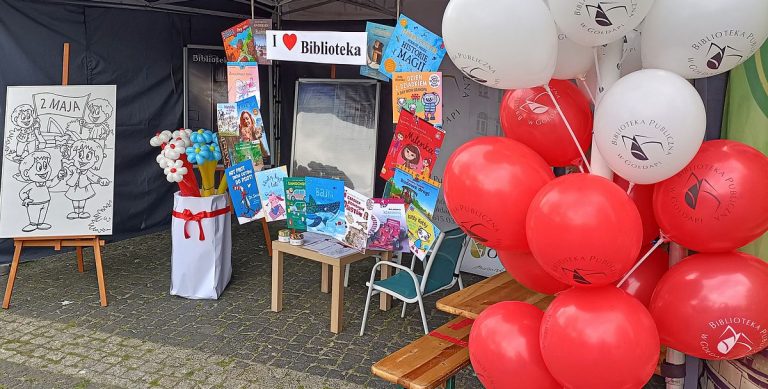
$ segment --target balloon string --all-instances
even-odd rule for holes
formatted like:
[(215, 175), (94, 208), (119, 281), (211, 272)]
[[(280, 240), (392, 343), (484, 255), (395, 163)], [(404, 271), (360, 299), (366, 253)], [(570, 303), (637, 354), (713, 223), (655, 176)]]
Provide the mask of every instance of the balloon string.
[(593, 105), (596, 104), (593, 93), (592, 92), (584, 77), (580, 77), (575, 80), (580, 81), (582, 81), (581, 82), (585, 89)]
[(579, 170), (580, 173), (584, 173), (584, 169), (581, 164), (578, 164), (577, 166)]
[(627, 191), (627, 195), (630, 195), (635, 186), (635, 183), (631, 182), (630, 181), (628, 187)]
[[(598, 57), (598, 48), (597, 46), (593, 48), (593, 53), (595, 65), (596, 72), (597, 84), (598, 94), (603, 87), (603, 86)], [(595, 106), (597, 105), (596, 101), (594, 101)]]
[(647, 259), (650, 255), (664, 243), (668, 240), (666, 236), (662, 232), (660, 237), (655, 245), (649, 249), (649, 251), (630, 269), (617, 285), (617, 287), (621, 287), (622, 284), (626, 282), (633, 272), (637, 270)]
[(545, 84), (544, 88), (553, 102), (561, 118), (565, 124), (572, 139), (577, 148), (588, 171), (591, 173), (591, 167), (586, 156), (584, 151), (578, 141), (573, 131), (569, 122), (562, 111), (553, 94), (549, 86)]

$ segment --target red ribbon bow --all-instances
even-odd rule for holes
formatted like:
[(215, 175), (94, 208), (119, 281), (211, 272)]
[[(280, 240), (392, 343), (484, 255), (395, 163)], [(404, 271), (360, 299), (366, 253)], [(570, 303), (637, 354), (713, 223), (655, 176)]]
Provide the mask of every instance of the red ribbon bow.
[(202, 224), (202, 220), (208, 218), (213, 218), (230, 212), (230, 208), (228, 205), (227, 207), (217, 210), (211, 212), (203, 211), (193, 214), (191, 210), (185, 209), (183, 212), (173, 211), (172, 216), (185, 221), (184, 226), (184, 231), (185, 239), (190, 239), (190, 235), (187, 229), (188, 222), (197, 222), (199, 230), (199, 240), (204, 242), (205, 236)]

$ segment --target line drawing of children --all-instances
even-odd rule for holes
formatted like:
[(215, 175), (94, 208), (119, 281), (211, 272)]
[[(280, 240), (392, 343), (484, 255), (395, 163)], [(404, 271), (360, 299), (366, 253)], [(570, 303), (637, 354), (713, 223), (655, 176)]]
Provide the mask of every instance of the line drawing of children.
[[(110, 102), (105, 99), (98, 98), (89, 101), (86, 105), (85, 111), (83, 119), (78, 119), (78, 123), (81, 127), (81, 138), (98, 140), (102, 148), (105, 147), (108, 136), (113, 132), (109, 126), (108, 121), (113, 114), (113, 108)], [(82, 133), (86, 128), (88, 131), (87, 135)]]
[(51, 198), (50, 193), (50, 189), (58, 184), (67, 174), (66, 170), (60, 169), (56, 176), (53, 176), (53, 169), (51, 165), (51, 156), (47, 151), (38, 150), (26, 154), (19, 164), (19, 173), (16, 177), (27, 183), (19, 192), (19, 196), (21, 200), (22, 206), (26, 207), (29, 224), (22, 228), (22, 232), (32, 232), (36, 230), (49, 230), (52, 226), (45, 222)]
[(16, 143), (14, 160), (19, 162), (29, 153), (36, 151), (40, 143), (46, 143), (42, 135), (40, 127), (40, 121), (35, 112), (34, 108), (29, 104), (23, 104), (14, 108), (11, 114), (11, 122), (13, 123), (16, 134)]
[(86, 201), (95, 196), (95, 192), (93, 188), (93, 184), (97, 184), (101, 186), (107, 186), (111, 183), (109, 179), (100, 176), (93, 172), (100, 169), (104, 157), (106, 156), (101, 145), (96, 140), (78, 140), (62, 150), (65, 158), (72, 164), (68, 168), (70, 176), (64, 183), (70, 188), (65, 192), (65, 197), (72, 201), (73, 207), (73, 211), (66, 215), (69, 220), (90, 218), (91, 214), (85, 211)]
[(419, 148), (412, 144), (406, 144), (402, 149), (400, 153), (400, 157), (404, 160), (404, 165), (408, 168), (414, 170), (420, 167), (419, 162), (421, 161), (420, 152)]

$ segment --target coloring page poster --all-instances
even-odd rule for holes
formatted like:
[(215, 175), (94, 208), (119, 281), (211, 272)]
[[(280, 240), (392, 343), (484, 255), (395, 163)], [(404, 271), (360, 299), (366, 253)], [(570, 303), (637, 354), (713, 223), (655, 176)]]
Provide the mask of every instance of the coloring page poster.
[(3, 148), (2, 180), (0, 186), (0, 238), (89, 235), (112, 235), (115, 135), (116, 86), (87, 85), (83, 86), (54, 86), (8, 87)]

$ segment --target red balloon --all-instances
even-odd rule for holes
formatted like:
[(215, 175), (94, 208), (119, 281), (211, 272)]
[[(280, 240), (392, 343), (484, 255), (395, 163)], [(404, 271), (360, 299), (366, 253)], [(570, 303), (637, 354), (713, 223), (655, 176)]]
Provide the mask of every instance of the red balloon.
[(704, 359), (716, 360), (741, 358), (758, 352), (768, 346), (768, 310), (765, 305), (768, 300), (768, 264), (753, 256), (737, 252), (698, 254), (688, 257), (671, 268), (660, 280), (652, 298), (650, 309), (653, 317), (657, 324), (662, 343), (684, 353)]
[[(658, 238), (660, 234), (660, 229), (654, 214), (653, 201), (654, 185), (634, 185), (632, 190), (629, 194), (629, 196), (635, 204), (640, 214), (643, 228), (643, 233), (642, 244), (647, 245)], [(629, 182), (617, 175), (614, 175), (614, 182), (625, 191), (628, 189)]]
[(568, 388), (575, 389), (609, 388), (614, 389), (639, 389), (649, 381), (657, 366), (660, 350), (659, 337), (653, 319), (645, 307), (635, 299), (613, 286), (596, 288), (573, 288), (559, 294), (545, 312), (541, 329), (541, 352), (546, 365), (553, 376)]
[(742, 143), (728, 140), (705, 141), (694, 158), (682, 171), (656, 185), (654, 196), (654, 212), (663, 232), (673, 241), (698, 252), (723, 252), (733, 250), (750, 243), (768, 230), (768, 158), (759, 151)]
[(498, 252), (498, 256), (503, 266), (510, 275), (521, 284), (527, 288), (543, 294), (554, 294), (569, 288), (570, 286), (557, 280), (544, 270), (531, 253), (527, 252), (522, 253), (510, 252)]
[(570, 174), (557, 178), (545, 186), (532, 201), (526, 221), (528, 241), (531, 251), (542, 267), (559, 281), (576, 286), (601, 286), (617, 281), (634, 265), (641, 247), (642, 225), (637, 208), (624, 191), (607, 179), (598, 176), (585, 174)]
[[(661, 247), (655, 250), (629, 277), (619, 288), (636, 298), (644, 305), (648, 307), (650, 303), (652, 295), (659, 281), (669, 268), (669, 254)], [(639, 256), (642, 257), (651, 247), (649, 246), (642, 249)]]
[[(505, 91), (500, 108), (500, 119), (505, 135), (526, 145), (542, 156), (547, 163), (553, 166), (565, 166), (574, 165), (581, 157), (579, 152), (552, 100), (542, 86), (532, 88)], [(549, 84), (551, 90), (570, 125), (585, 154), (590, 147), (592, 135), (592, 114), (589, 101), (577, 87), (569, 81), (559, 80), (552, 80)]]
[(492, 389), (525, 388), (547, 389), (562, 388), (548, 371), (542, 359), (539, 343), (539, 334), (543, 313), (540, 309), (527, 303), (507, 301), (495, 304), (485, 309), (474, 322), (469, 336), (469, 352), (472, 365), (478, 377), (485, 388)]
[(448, 160), (444, 175), (443, 185), (446, 204), (451, 215), (462, 229), (476, 241), (497, 250), (529, 251), (525, 233), (525, 218), (531, 201), (541, 187), (554, 178), (552, 170), (540, 156), (519, 142), (501, 137), (481, 137), (472, 140), (459, 147)]

